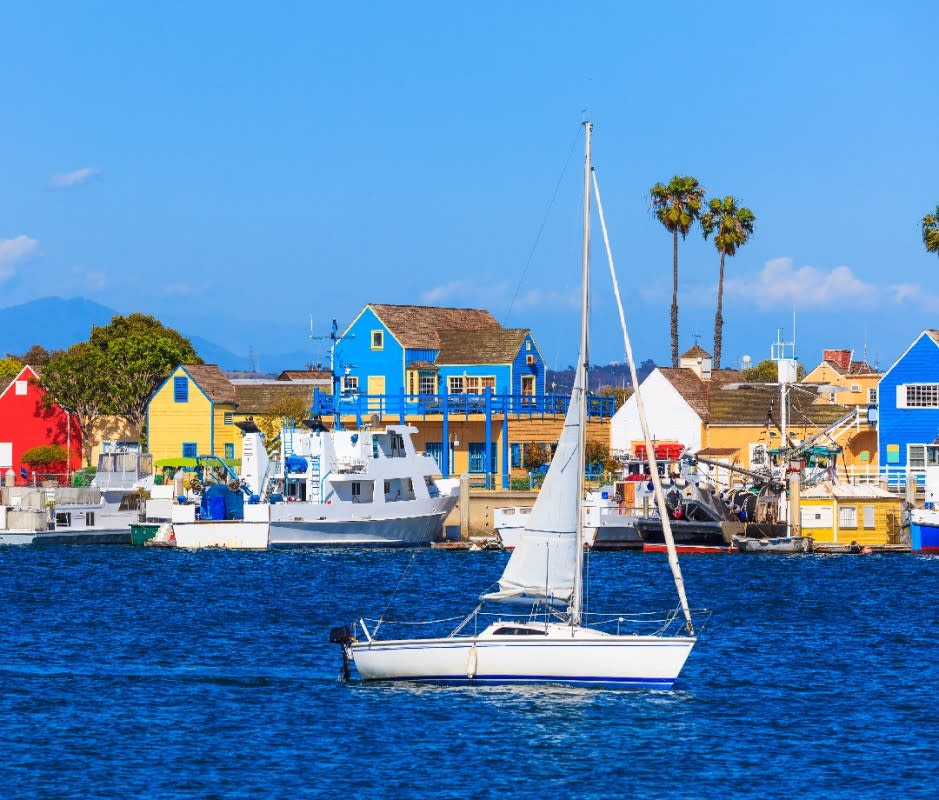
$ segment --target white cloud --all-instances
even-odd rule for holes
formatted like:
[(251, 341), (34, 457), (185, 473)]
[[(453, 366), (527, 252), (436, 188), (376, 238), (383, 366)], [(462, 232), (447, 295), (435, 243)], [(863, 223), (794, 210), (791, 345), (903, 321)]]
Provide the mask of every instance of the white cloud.
[(761, 271), (755, 276), (740, 276), (726, 281), (725, 288), (728, 294), (738, 295), (751, 301), (761, 308), (774, 308), (797, 309), (834, 307), (848, 303), (865, 306), (871, 305), (877, 300), (880, 290), (876, 285), (868, 283), (856, 276), (849, 267), (839, 266), (827, 271), (810, 266), (794, 268), (792, 258), (777, 258), (767, 262)]
[(464, 280), (456, 280), (429, 289), (421, 293), (421, 302), (428, 304), (453, 304), (461, 306), (483, 307), (491, 310), (508, 309), (510, 302), (513, 310), (540, 309), (564, 309), (579, 308), (580, 299), (578, 291), (528, 289), (524, 290), (507, 282), (474, 284)]
[(0, 280), (7, 280), (15, 274), (15, 264), (34, 253), (38, 247), (38, 241), (25, 235), (21, 235), (10, 239), (0, 240)]
[(74, 187), (85, 183), (100, 173), (99, 169), (92, 167), (85, 167), (70, 172), (52, 176), (50, 183), (51, 187), (61, 189)]

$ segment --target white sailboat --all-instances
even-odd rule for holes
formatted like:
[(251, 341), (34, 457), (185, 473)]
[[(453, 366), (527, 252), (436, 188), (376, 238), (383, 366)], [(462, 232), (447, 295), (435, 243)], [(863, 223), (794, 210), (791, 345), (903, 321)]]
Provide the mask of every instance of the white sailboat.
[[(378, 639), (378, 629), (388, 623), (380, 621), (370, 629), (363, 618), (354, 628), (361, 628), (362, 639), (356, 639), (354, 629), (346, 626), (332, 630), (330, 640), (343, 645), (344, 677), (349, 677), (351, 660), (363, 680), (410, 681), (479, 685), (494, 684), (560, 684), (564, 685), (667, 688), (672, 685), (697, 641), (670, 534), (666, 534), (681, 607), (658, 621), (649, 633), (622, 632), (621, 628), (642, 615), (585, 613), (583, 598), (584, 521), (583, 517), (589, 294), (589, 229), (591, 177), (591, 123), (585, 123), (584, 212), (582, 302), (579, 356), (571, 400), (556, 452), (520, 539), (494, 591), (483, 595), (480, 603), (449, 635), (438, 638)], [(477, 633), (485, 615), (482, 610), (486, 602), (500, 604), (501, 611)], [(509, 620), (512, 604), (528, 609), (525, 618)], [(658, 477), (650, 440), (651, 474)], [(627, 353), (633, 369), (631, 348), (626, 336)], [(665, 506), (660, 485), (657, 494)]]

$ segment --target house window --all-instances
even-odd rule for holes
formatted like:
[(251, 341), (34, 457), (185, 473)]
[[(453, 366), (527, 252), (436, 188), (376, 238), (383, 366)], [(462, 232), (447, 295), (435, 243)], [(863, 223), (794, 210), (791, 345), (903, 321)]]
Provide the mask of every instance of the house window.
[(184, 442), (182, 445), (182, 456), (185, 458), (196, 458), (198, 454), (198, 445), (194, 442)]
[(865, 505), (863, 508), (863, 518), (864, 528), (870, 529), (875, 527), (875, 509), (873, 505)]
[(939, 465), (939, 447), (932, 446), (928, 446), (924, 444), (911, 444), (907, 446), (907, 464), (910, 469), (924, 469), (928, 466), (935, 466)]
[(235, 459), (235, 448), (234, 443), (224, 443), (224, 457), (227, 459)]
[(436, 383), (436, 375), (432, 372), (421, 372), (419, 375), (419, 393), (423, 395), (435, 395), (437, 386)]
[(468, 394), (480, 394), (484, 393), (486, 388), (490, 388), (494, 393), (495, 389), (495, 376), (466, 376), (464, 380), (464, 391)]
[(223, 419), (224, 425), (233, 425), (234, 420), (233, 419), (233, 412), (224, 412)]
[(464, 394), (464, 380), (463, 376), (448, 376), (448, 390), (450, 394)]
[(854, 506), (841, 506), (839, 510), (839, 528), (857, 528), (857, 508)]
[(373, 330), (371, 333), (371, 350), (383, 350), (383, 330)]
[(532, 398), (535, 394), (535, 375), (521, 376), (521, 393), (523, 397), (523, 403), (531, 402), (530, 398)]
[(530, 339), (527, 339), (525, 343), (525, 347), (526, 351), (531, 351), (532, 347), (532, 343)]
[(358, 376), (348, 375), (344, 375), (342, 378), (342, 393), (347, 395), (356, 394), (358, 391)]
[(875, 386), (875, 388), (868, 388), (868, 404), (872, 405), (876, 405), (878, 402), (878, 390)]
[(939, 407), (939, 384), (931, 383), (933, 384), (908, 384), (902, 387), (905, 391), (905, 405), (901, 407), (914, 408), (934, 408)]
[(852, 393), (859, 393), (861, 390), (861, 386), (858, 384), (852, 384), (851, 389)]
[[(469, 452), (469, 473), (485, 473), (485, 442), (470, 442), (468, 446)], [(491, 444), (490, 461), (490, 474), (496, 474), (497, 470), (497, 443), (493, 441)]]
[(27, 393), (27, 381), (23, 380), (16, 380), (15, 383), (15, 395), (25, 396)]
[(523, 466), (522, 459), (523, 450), (521, 444), (517, 442), (515, 443), (510, 443), (510, 465), (514, 468), (520, 468)]
[(174, 401), (178, 403), (184, 403), (188, 402), (188, 378), (184, 377), (176, 377), (174, 380)]

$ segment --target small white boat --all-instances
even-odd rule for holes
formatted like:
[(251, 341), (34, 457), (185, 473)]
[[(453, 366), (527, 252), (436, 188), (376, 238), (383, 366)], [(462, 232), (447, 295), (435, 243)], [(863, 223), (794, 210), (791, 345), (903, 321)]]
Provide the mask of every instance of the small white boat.
[(808, 536), (790, 536), (761, 538), (742, 536), (733, 536), (733, 544), (743, 553), (805, 554), (813, 551), (813, 538)]
[[(571, 400), (555, 454), (523, 532), (494, 590), (482, 595), (481, 601), (496, 603), (500, 609), (487, 625), (480, 603), (448, 636), (381, 640), (376, 635), (388, 621), (380, 620), (370, 628), (364, 618), (358, 623), (363, 639), (358, 639), (347, 625), (333, 630), (329, 638), (342, 646), (345, 677), (353, 661), (362, 680), (442, 682), (471, 685), (505, 683), (668, 688), (673, 684), (697, 640), (667, 520), (665, 541), (670, 542), (669, 559), (679, 598), (679, 608), (653, 623), (648, 633), (639, 632), (644, 616), (624, 614), (586, 614), (583, 589), (584, 523), (583, 519), (588, 332), (590, 182), (593, 177), (590, 156), (591, 124), (587, 122), (584, 179), (584, 235), (580, 345)], [(640, 398), (639, 407), (661, 509), (665, 502), (655, 467), (654, 453)], [(520, 621), (506, 621), (511, 607), (532, 609)], [(624, 324), (624, 338), (634, 386), (639, 385)], [(613, 284), (619, 302), (618, 286)]]

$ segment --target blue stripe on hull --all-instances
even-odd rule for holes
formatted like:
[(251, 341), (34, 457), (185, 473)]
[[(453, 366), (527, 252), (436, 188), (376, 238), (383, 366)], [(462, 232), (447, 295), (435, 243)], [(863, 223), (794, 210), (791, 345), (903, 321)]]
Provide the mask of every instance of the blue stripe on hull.
[(430, 676), (374, 679), (378, 682), (398, 683), (403, 682), (415, 682), (467, 686), (496, 684), (501, 685), (520, 685), (543, 684), (585, 687), (616, 688), (646, 688), (671, 689), (675, 680), (662, 678), (627, 678), (572, 676), (535, 676), (491, 675), (483, 677), (469, 678), (462, 676)]

